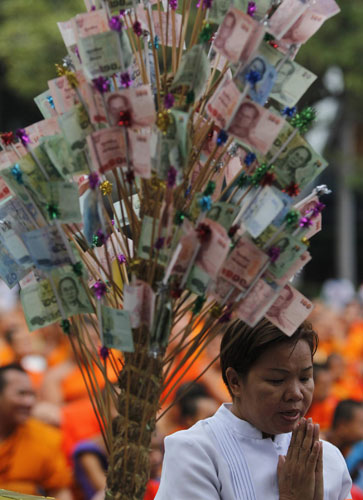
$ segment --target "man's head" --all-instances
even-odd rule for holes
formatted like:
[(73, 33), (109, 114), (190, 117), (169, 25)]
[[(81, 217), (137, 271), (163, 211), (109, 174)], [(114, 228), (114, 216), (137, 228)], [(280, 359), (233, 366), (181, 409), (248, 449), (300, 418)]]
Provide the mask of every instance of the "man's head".
[(181, 385), (176, 394), (177, 400), (180, 396), (179, 402), (180, 416), (180, 422), (183, 427), (188, 428), (195, 424), (198, 421), (204, 419), (213, 415), (218, 408), (218, 404), (207, 392), (203, 384), (195, 382), (196, 383), (188, 383)]
[(352, 445), (359, 441), (363, 440), (363, 402), (351, 399), (347, 399), (339, 402), (334, 412), (332, 424), (332, 431), (341, 445), (341, 448)]
[(78, 289), (75, 280), (72, 279), (74, 278), (69, 277), (65, 277), (60, 280), (58, 287), (59, 294), (62, 299), (67, 303), (73, 303), (77, 301), (78, 297)]
[(313, 367), (314, 387), (313, 402), (319, 402), (324, 401), (330, 394), (332, 383), (332, 378), (328, 368), (325, 364), (314, 364)]
[(21, 366), (15, 363), (0, 367), (0, 424), (3, 429), (13, 429), (22, 424), (29, 418), (32, 409), (35, 402), (35, 394), (29, 377)]

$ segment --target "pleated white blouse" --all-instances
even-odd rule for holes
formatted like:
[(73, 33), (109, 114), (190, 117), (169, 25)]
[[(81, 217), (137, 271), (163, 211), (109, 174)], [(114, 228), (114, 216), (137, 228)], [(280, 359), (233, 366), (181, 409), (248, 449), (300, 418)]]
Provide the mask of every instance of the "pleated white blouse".
[[(274, 439), (262, 437), (262, 433), (247, 422), (236, 417), (230, 410), (231, 404), (226, 403), (222, 405), (212, 417), (199, 422), (186, 431), (180, 431), (165, 438), (165, 453), (160, 486), (155, 500), (279, 500), (277, 477), (278, 455), (286, 455), (291, 437), (291, 433), (276, 435)], [(350, 499), (351, 480), (343, 457), (338, 449), (327, 441), (323, 443), (324, 500), (341, 500)]]

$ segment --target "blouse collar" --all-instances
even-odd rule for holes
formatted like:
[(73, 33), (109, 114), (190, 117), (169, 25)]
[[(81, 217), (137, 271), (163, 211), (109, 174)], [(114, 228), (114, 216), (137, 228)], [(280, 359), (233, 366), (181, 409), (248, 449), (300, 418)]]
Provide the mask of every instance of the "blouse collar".
[[(245, 438), (256, 439), (271, 439), (269, 438), (263, 438), (262, 432), (246, 421), (241, 419), (232, 413), (232, 403), (225, 403), (220, 406), (215, 415), (219, 419), (223, 420), (233, 431), (233, 432), (242, 436)], [(290, 437), (291, 433), (284, 434), (275, 435), (274, 443), (278, 443), (288, 437)]]

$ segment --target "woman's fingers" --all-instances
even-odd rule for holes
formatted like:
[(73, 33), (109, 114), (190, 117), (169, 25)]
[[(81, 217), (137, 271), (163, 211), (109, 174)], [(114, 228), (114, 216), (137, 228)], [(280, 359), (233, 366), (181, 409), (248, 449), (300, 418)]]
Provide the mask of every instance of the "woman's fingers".
[(323, 471), (323, 444), (322, 442), (318, 442), (319, 446), (319, 452), (316, 466), (315, 479), (315, 489), (314, 500), (323, 500), (324, 494)]

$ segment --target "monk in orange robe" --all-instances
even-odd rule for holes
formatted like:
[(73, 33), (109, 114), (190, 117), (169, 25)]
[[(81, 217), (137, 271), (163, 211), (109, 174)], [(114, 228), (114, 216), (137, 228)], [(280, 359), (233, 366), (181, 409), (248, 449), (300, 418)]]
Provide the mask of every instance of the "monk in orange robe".
[(35, 494), (42, 492), (55, 497), (59, 500), (71, 500), (72, 496), (69, 489), (72, 481), (71, 474), (61, 449), (61, 436), (59, 431), (29, 417), (35, 400), (35, 395), (29, 377), (20, 365), (10, 364), (0, 368), (0, 484), (2, 488), (28, 494)]

